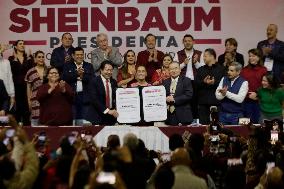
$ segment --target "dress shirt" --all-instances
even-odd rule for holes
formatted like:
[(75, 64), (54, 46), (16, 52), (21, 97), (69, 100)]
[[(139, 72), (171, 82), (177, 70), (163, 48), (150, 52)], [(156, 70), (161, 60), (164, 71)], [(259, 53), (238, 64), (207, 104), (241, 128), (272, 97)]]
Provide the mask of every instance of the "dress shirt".
[(11, 68), (9, 60), (5, 59), (1, 57), (0, 60), (0, 79), (4, 80), (3, 81), (7, 92), (10, 97), (14, 97), (15, 95), (14, 84), (12, 76)]
[[(82, 92), (83, 91), (83, 87), (82, 80), (78, 75), (77, 79), (76, 92)], [(81, 64), (77, 64), (75, 61), (75, 64), (77, 68), (78, 71), (78, 69), (83, 67), (83, 61)]]
[[(110, 79), (109, 80), (109, 93), (110, 103), (110, 107), (105, 110), (104, 113), (105, 115), (109, 110), (110, 108), (111, 110), (112, 106), (112, 91)], [(104, 85), (105, 91), (106, 94), (106, 79), (101, 75), (102, 80)]]
[[(188, 64), (187, 64), (186, 77), (191, 78), (189, 79), (194, 80), (194, 75), (192, 65), (193, 64), (192, 60), (194, 52), (194, 51), (193, 47), (190, 51), (185, 51), (186, 56), (189, 60)], [(204, 61), (203, 60), (203, 53), (202, 53), (200, 58), (200, 62), (197, 61), (194, 65), (196, 69), (200, 68), (201, 66), (205, 65)], [(179, 62), (178, 58), (178, 54), (176, 53), (174, 57), (174, 61), (177, 62)], [(183, 69), (186, 65), (184, 62), (180, 64), (180, 68)]]
[[(243, 82), (239, 90), (238, 94), (233, 93), (229, 91), (227, 91), (225, 96), (222, 95), (218, 90), (223, 88), (223, 83), (224, 77), (223, 77), (220, 82), (219, 85), (216, 90), (215, 94), (217, 99), (220, 100), (224, 99), (226, 97), (238, 103), (242, 103), (244, 100), (248, 92), (248, 82), (246, 81)], [(235, 78), (235, 79), (231, 81), (231, 86), (233, 85), (235, 81), (238, 77)]]

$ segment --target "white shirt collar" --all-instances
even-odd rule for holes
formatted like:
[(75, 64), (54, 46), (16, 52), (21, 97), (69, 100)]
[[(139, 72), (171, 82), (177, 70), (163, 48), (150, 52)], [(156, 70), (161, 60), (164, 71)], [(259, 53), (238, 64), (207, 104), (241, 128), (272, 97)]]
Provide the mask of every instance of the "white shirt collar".
[(178, 82), (179, 76), (175, 78), (172, 78), (171, 76), (171, 81), (173, 81), (173, 80), (177, 82)]

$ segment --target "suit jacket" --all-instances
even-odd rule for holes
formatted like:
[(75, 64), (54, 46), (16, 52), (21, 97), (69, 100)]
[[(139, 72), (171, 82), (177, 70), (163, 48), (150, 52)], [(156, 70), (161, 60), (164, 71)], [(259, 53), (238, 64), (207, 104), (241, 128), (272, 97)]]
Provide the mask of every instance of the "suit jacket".
[[(75, 62), (70, 63), (64, 64), (62, 76), (62, 79), (66, 81), (72, 88), (74, 92), (76, 92), (77, 84), (77, 79), (78, 75), (77, 72), (77, 68)], [(87, 62), (83, 62), (84, 75), (83, 76), (82, 81), (83, 87), (83, 91), (86, 90), (87, 90), (89, 81), (90, 81), (94, 74), (94, 70), (92, 65), (91, 64)]]
[[(272, 71), (275, 76), (281, 81), (283, 82), (284, 78), (283, 79), (284, 65), (284, 42), (279, 40), (276, 40), (273, 45), (272, 51), (267, 57), (272, 58), (274, 62), (273, 69)], [(257, 46), (258, 49), (262, 50), (262, 48), (268, 46), (269, 44), (268, 40), (262, 40), (264, 41), (260, 41)], [(265, 59), (266, 57), (262, 57)]]
[[(97, 125), (113, 125), (116, 121), (116, 119), (112, 116), (108, 114), (104, 114), (104, 111), (107, 109), (106, 104), (106, 94), (104, 85), (101, 77), (100, 75), (98, 76), (93, 77), (89, 83), (89, 89), (88, 91), (84, 91), (84, 93), (88, 93), (84, 96), (86, 96), (85, 101), (86, 106), (85, 119), (91, 122), (92, 124)], [(115, 103), (116, 95), (117, 84), (115, 80), (111, 78), (110, 81), (111, 86), (112, 90), (112, 108), (115, 108), (116, 102)]]
[[(179, 63), (182, 64), (187, 57), (186, 52), (185, 54), (185, 49), (178, 51), (177, 54)], [(202, 58), (201, 56), (202, 52), (198, 50), (194, 49), (193, 48), (193, 53), (192, 57), (194, 57), (196, 54), (198, 57), (197, 61), (200, 62), (200, 58)], [(193, 62), (193, 58), (191, 59), (192, 63), (192, 68), (194, 76), (195, 76), (197, 71), (196, 67), (195, 67)], [(181, 71), (181, 75), (185, 76), (186, 75), (187, 67), (187, 63), (184, 68)]]
[(3, 110), (6, 112), (9, 110), (9, 97), (4, 84), (3, 80), (0, 79), (0, 111)]
[(113, 73), (112, 77), (116, 80), (117, 80), (118, 71), (118, 67), (122, 65), (122, 57), (120, 53), (118, 48), (114, 47), (111, 47), (112, 50), (108, 58), (109, 59), (105, 59), (104, 54), (104, 52), (99, 48), (94, 49), (91, 53), (91, 62), (93, 66), (96, 73), (96, 75), (100, 75), (100, 68), (101, 64), (104, 60), (108, 60), (112, 62), (114, 67)]
[[(184, 76), (180, 75), (178, 80), (176, 90), (174, 96), (174, 100), (175, 100), (174, 104), (176, 112), (176, 115), (179, 123), (191, 123), (193, 120), (191, 108), (190, 103), (190, 101), (193, 95), (193, 90), (191, 82), (191, 79), (188, 78)], [(163, 84), (166, 90), (166, 96), (170, 96), (170, 92), (171, 78), (164, 80)]]
[[(61, 44), (61, 46), (54, 49), (51, 55), (50, 64), (52, 66), (56, 67), (59, 71), (61, 73), (63, 69), (64, 63), (65, 65), (65, 49)], [(72, 46), (68, 49), (67, 53), (72, 57), (72, 54), (74, 51), (74, 47)], [(73, 60), (71, 57), (71, 61), (70, 62), (66, 62), (67, 63), (69, 63), (73, 61)]]

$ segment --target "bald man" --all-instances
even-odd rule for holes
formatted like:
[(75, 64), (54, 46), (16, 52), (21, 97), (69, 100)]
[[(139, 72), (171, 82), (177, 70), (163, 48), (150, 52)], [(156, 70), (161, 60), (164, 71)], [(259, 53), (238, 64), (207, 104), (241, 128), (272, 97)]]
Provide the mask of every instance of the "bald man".
[(171, 157), (171, 160), (173, 164), (172, 171), (174, 172), (175, 178), (174, 185), (171, 189), (206, 189), (208, 188), (206, 183), (204, 179), (201, 178), (196, 176), (190, 168), (189, 165), (191, 161), (190, 162), (190, 157), (188, 151), (184, 148), (177, 148), (173, 153)]
[(284, 69), (284, 42), (277, 39), (278, 28), (276, 24), (269, 24), (266, 31), (267, 39), (259, 42), (257, 46), (258, 49), (262, 50), (263, 54), (264, 65), (267, 69), (268, 71), (273, 73), (279, 80), (282, 84), (284, 81), (283, 75)]

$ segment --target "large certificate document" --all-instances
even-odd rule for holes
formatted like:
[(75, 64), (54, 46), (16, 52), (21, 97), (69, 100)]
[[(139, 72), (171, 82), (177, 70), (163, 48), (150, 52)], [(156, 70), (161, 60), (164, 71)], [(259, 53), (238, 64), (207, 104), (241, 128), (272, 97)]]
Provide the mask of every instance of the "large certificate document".
[(139, 89), (137, 88), (118, 88), (116, 91), (116, 102), (117, 110), (119, 115), (117, 119), (118, 122), (121, 123), (135, 123), (139, 122), (141, 118), (140, 115), (140, 104)]
[(166, 95), (166, 91), (164, 87), (165, 86), (152, 86), (150, 87), (144, 87), (142, 91), (143, 103), (143, 107), (144, 119), (146, 122), (157, 121), (163, 121), (167, 119), (167, 112)]

